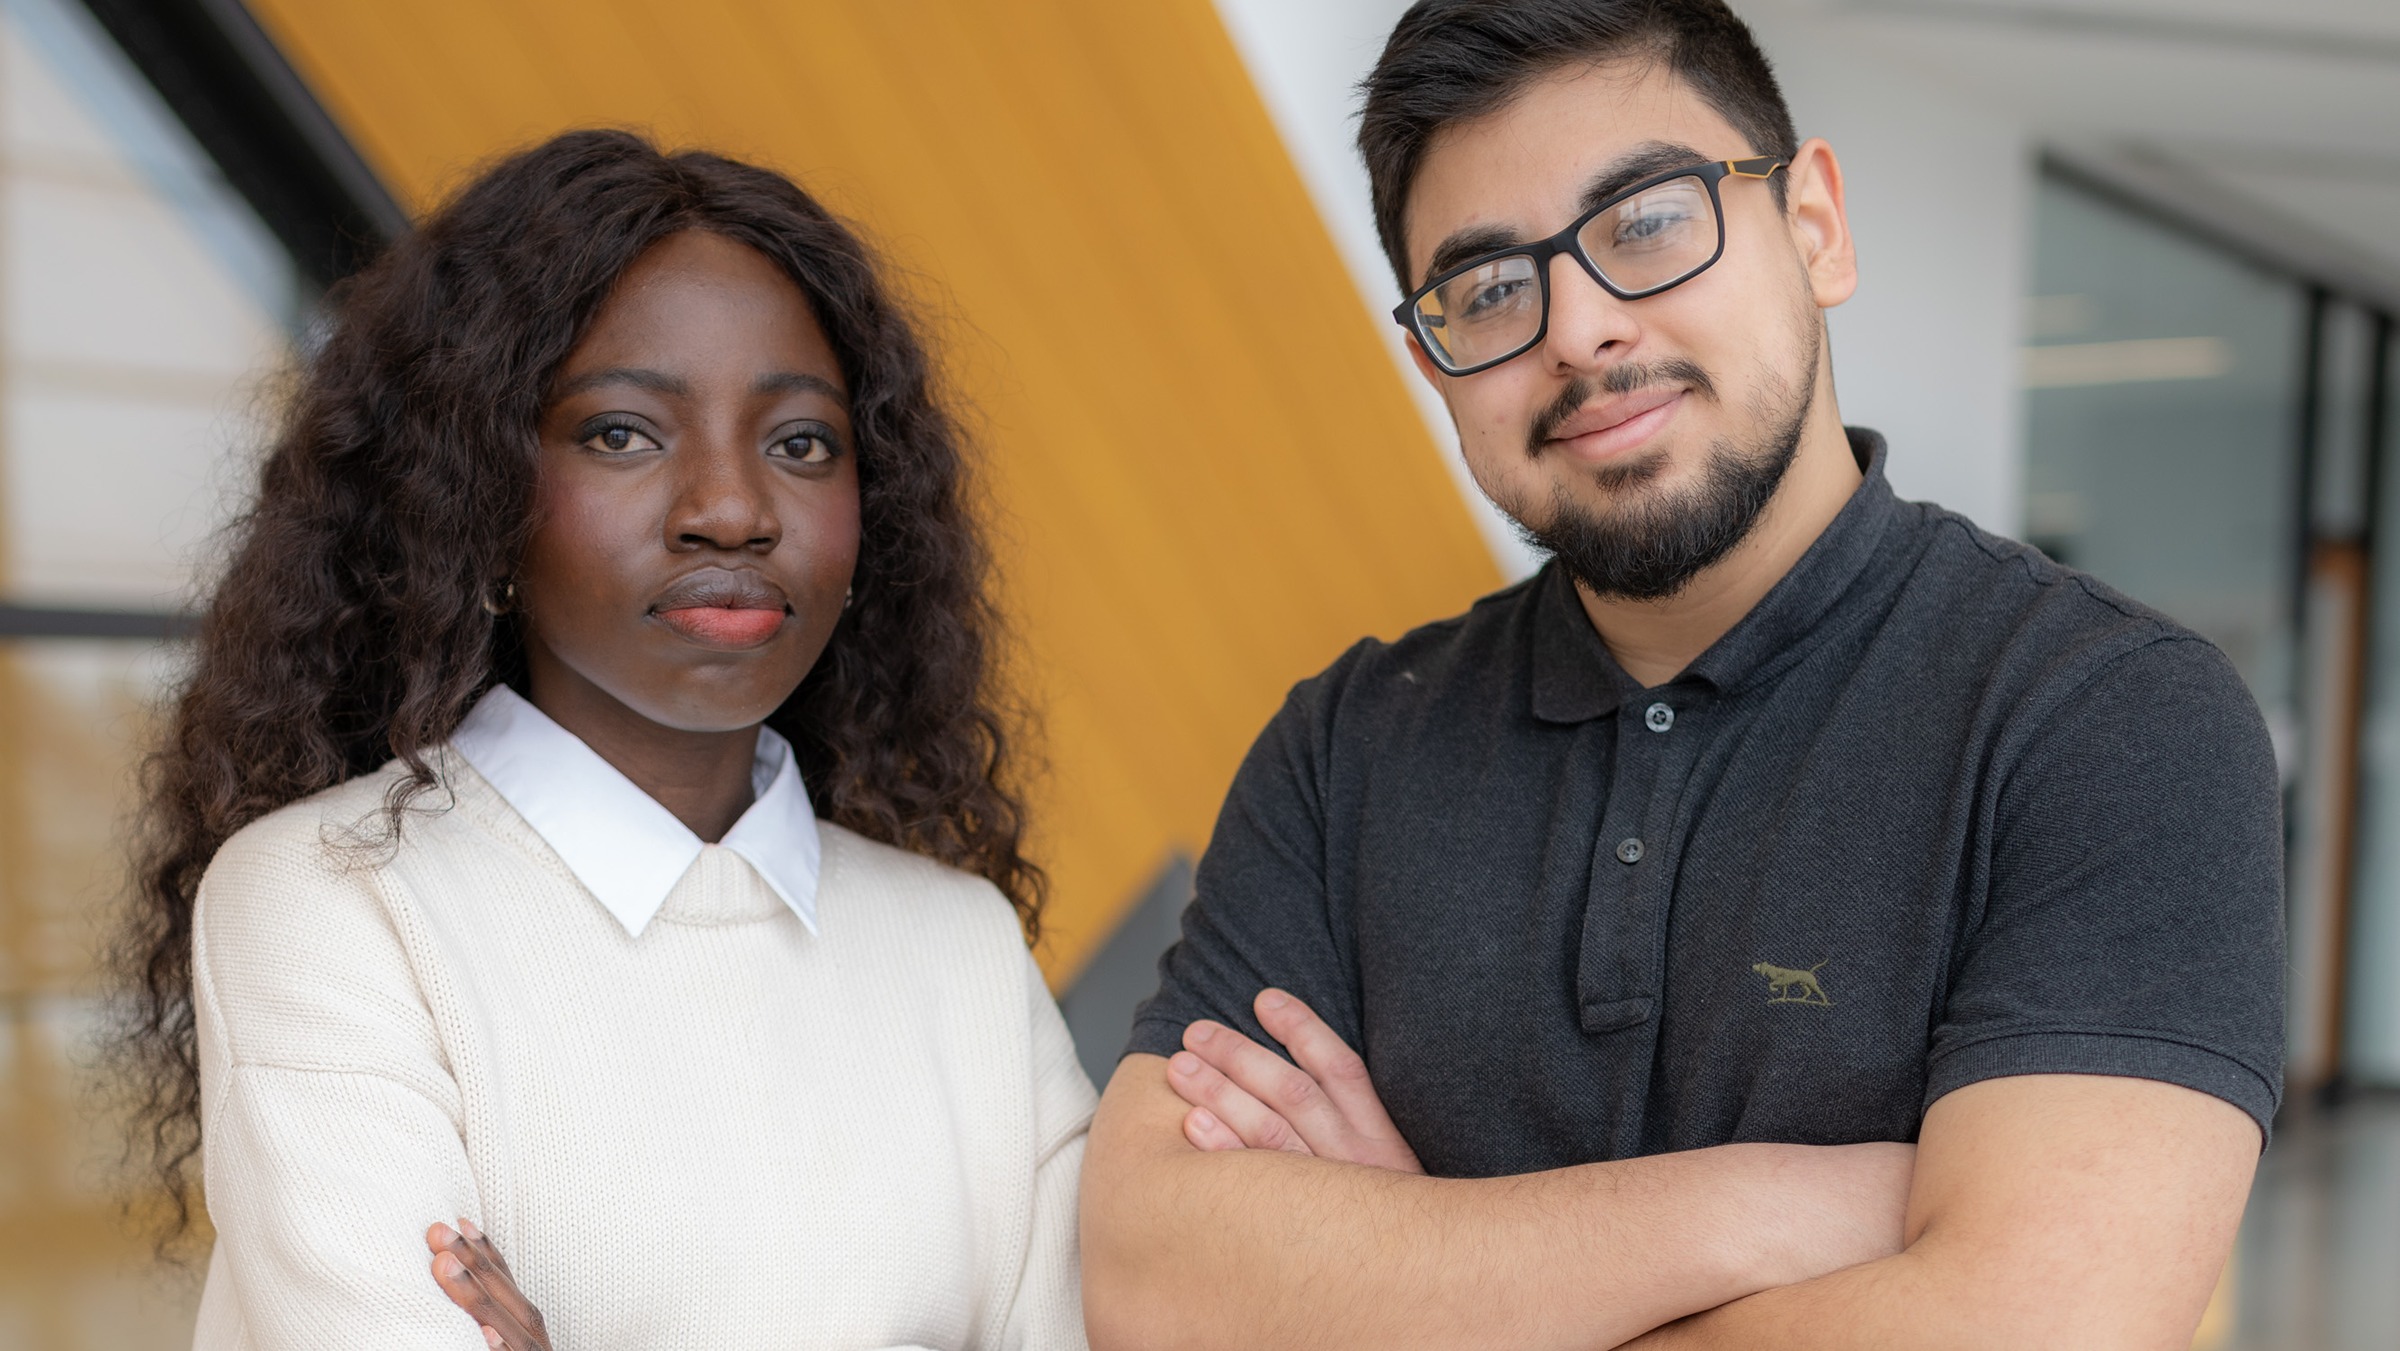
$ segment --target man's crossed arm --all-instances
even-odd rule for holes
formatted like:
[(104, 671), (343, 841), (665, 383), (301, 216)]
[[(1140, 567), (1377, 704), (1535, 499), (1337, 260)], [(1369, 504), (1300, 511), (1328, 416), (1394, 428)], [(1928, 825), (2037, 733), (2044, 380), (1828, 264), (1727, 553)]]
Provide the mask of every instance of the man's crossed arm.
[[(1218, 1024), (1196, 1024), (1186, 1037), (1208, 1055), (1127, 1056), (1109, 1083), (1089, 1136), (1081, 1196), (1086, 1322), (1096, 1351), (1180, 1348), (1595, 1348), (1612, 1346), (1672, 1319), (1897, 1252), (1911, 1149), (1887, 1144), (1826, 1148), (1746, 1144), (1492, 1180), (1423, 1177), (1348, 1048), (1296, 1000), (1272, 1008), (1260, 1001), (1267, 1029), (1295, 1051), (1306, 1073)], [(1810, 1216), (1804, 1224), (1773, 1223), (1777, 1211), (1797, 1204)], [(1261, 1097), (1243, 1092), (1214, 1065), (1227, 1067)]]
[(1221, 1024), (1194, 1023), (1177, 1057), (1129, 1056), (1112, 1080), (1093, 1128), (1083, 1190), (1086, 1315), (1095, 1347), (1409, 1346), (1674, 1347), (2172, 1347), (2186, 1347), (2228, 1250), (2256, 1160), (2258, 1130), (2238, 1109), (2187, 1089), (2141, 1080), (2063, 1075), (1993, 1080), (1947, 1095), (1928, 1113), (1913, 1166), (1908, 1147), (1738, 1145), (1491, 1180), (1426, 1179), (1383, 1109), (1357, 1056), (1300, 1002), (1268, 990), (1256, 1008), (1263, 1026), (1292, 1052), (1296, 1066)]

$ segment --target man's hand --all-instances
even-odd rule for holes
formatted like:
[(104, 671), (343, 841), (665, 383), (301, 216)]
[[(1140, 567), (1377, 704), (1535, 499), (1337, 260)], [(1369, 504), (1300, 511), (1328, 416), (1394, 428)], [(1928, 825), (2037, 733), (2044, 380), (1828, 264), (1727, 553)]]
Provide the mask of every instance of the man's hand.
[[(1452, 1351), (1586, 1351), (1775, 1286), (1799, 1282), (1898, 1252), (1912, 1153), (1907, 1145), (1812, 1146), (1740, 1144), (1489, 1179), (1441, 1178), (1317, 1157), (1289, 1148), (1196, 1148), (1185, 1125), (1194, 1105), (1179, 1094), (1167, 1060), (1137, 1052), (1120, 1062), (1093, 1123), (1081, 1194), (1085, 1321), (1094, 1351), (1190, 1351), (1278, 1345), (1361, 1351), (1437, 1347)], [(1273, 1009), (1267, 1024), (1305, 1045)], [(1353, 1140), (1365, 1132), (1345, 1114)]]
[(1411, 1147), (1392, 1123), (1372, 1085), (1362, 1058), (1301, 1000), (1272, 987), (1259, 994), (1253, 1006), (1262, 1026), (1291, 1052), (1296, 1066), (1234, 1029), (1206, 1020), (1189, 1024), (1183, 1038), (1186, 1049), (1169, 1060), (1169, 1085), (1191, 1108), (1182, 1125), (1186, 1138), (1199, 1150), (1276, 1149), (1411, 1173), (1424, 1172)]
[(491, 1351), (551, 1351), (542, 1314), (519, 1290), (502, 1255), (471, 1221), (461, 1219), (456, 1229), (438, 1222), (429, 1228), (425, 1241), (434, 1254), (432, 1265), (433, 1276), (445, 1295), (476, 1320)]

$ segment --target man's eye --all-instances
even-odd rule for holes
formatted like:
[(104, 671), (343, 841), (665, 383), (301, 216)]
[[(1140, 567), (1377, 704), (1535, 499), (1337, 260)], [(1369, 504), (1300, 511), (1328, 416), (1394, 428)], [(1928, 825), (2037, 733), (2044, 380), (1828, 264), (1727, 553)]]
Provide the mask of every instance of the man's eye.
[(1676, 209), (1665, 209), (1631, 216), (1621, 222), (1616, 232), (1616, 243), (1637, 245), (1655, 243), (1676, 235), (1692, 221), (1689, 213)]
[(1470, 293), (1462, 310), (1461, 319), (1472, 320), (1486, 318), (1502, 310), (1515, 300), (1532, 284), (1520, 278), (1485, 284)]
[(581, 444), (588, 448), (605, 453), (628, 453), (659, 448), (659, 442), (638, 429), (628, 425), (612, 424), (595, 430), (584, 438)]

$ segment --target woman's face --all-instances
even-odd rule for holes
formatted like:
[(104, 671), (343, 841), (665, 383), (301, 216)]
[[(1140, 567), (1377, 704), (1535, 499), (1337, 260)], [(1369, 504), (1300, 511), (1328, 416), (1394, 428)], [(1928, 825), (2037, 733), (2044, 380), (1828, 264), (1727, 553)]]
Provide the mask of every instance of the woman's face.
[(568, 724), (633, 715), (685, 732), (729, 732), (758, 724), (786, 699), (820, 656), (842, 611), (860, 543), (858, 479), (843, 374), (803, 292), (775, 265), (749, 247), (694, 229), (661, 240), (626, 270), (582, 342), (561, 367), (540, 423), (533, 533), (514, 580), (524, 618), (533, 701)]

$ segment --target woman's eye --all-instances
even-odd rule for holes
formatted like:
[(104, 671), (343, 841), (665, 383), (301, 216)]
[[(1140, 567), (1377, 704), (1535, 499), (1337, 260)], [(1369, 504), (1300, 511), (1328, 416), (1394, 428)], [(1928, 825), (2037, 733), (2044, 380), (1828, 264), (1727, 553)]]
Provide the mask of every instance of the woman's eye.
[(606, 426), (592, 432), (582, 440), (581, 445), (605, 453), (627, 453), (658, 448), (658, 442), (636, 428), (620, 424)]
[(819, 432), (804, 431), (783, 438), (776, 443), (776, 451), (784, 457), (808, 464), (824, 463), (834, 458), (836, 451), (831, 439)]

